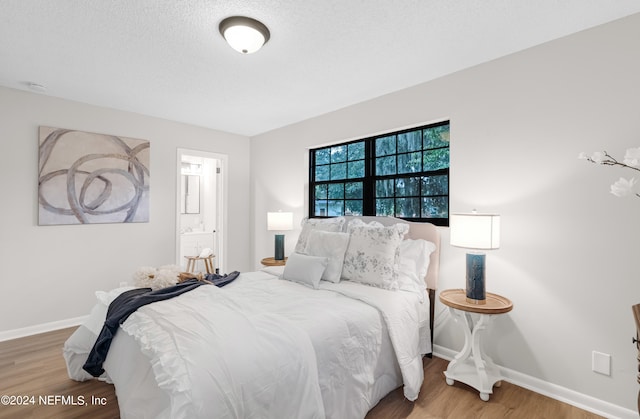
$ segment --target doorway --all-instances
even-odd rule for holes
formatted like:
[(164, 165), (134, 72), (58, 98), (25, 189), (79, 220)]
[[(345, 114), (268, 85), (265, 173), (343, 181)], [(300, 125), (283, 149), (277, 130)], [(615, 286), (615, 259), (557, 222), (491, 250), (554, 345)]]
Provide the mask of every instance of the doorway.
[[(226, 261), (226, 190), (226, 175), (227, 155), (187, 149), (177, 149), (176, 226), (176, 263), (182, 270), (186, 270), (187, 261), (186, 256), (197, 256), (206, 249), (211, 249), (214, 256), (213, 265), (215, 272), (224, 272)], [(205, 271), (204, 261), (198, 261), (195, 271)]]

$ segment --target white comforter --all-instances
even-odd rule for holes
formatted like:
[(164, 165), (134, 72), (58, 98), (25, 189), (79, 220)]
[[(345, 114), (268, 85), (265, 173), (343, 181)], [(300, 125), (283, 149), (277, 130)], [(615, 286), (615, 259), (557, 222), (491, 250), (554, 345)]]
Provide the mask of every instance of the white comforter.
[(123, 330), (135, 338), (144, 353), (150, 360), (158, 385), (170, 395), (170, 413), (167, 417), (188, 419), (197, 418), (325, 418), (319, 385), (314, 350), (305, 332), (282, 316), (254, 309), (250, 304), (214, 286), (202, 286), (171, 300), (148, 305), (135, 312), (122, 326)]
[[(237, 280), (223, 288), (204, 286), (173, 299), (142, 307), (123, 324), (122, 329), (133, 338), (152, 365), (155, 382), (169, 399), (160, 416), (176, 418), (250, 418), (254, 417), (275, 418), (361, 418), (391, 389), (398, 385), (396, 374), (386, 373), (400, 367), (406, 398), (416, 400), (423, 378), (421, 355), (431, 349), (419, 330), (428, 333), (428, 303), (420, 303), (420, 297), (406, 292), (391, 292), (348, 282), (338, 284), (322, 283), (322, 290), (314, 290), (283, 280), (264, 272), (243, 273)], [(109, 365), (117, 372), (116, 389), (132, 387), (130, 378), (114, 368), (119, 363), (110, 354), (104, 367), (111, 376)], [(111, 351), (119, 357), (128, 350), (115, 339)], [(394, 352), (398, 361), (392, 366), (385, 352)], [(122, 416), (128, 418), (125, 406)], [(127, 405), (122, 394), (122, 407)]]

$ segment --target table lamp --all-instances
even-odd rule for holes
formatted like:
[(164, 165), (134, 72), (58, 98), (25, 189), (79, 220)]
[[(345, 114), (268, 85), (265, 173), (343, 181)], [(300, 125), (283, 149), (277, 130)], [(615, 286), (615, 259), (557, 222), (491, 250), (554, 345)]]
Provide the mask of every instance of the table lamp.
[(479, 214), (475, 212), (450, 214), (450, 245), (475, 250), (466, 254), (466, 301), (473, 304), (486, 304), (485, 262), (486, 256), (482, 250), (498, 249), (500, 245), (500, 216), (496, 214)]
[[(293, 229), (293, 214), (290, 212), (267, 212), (267, 229), (270, 231), (287, 231)], [(284, 260), (284, 234), (275, 234), (275, 260)]]

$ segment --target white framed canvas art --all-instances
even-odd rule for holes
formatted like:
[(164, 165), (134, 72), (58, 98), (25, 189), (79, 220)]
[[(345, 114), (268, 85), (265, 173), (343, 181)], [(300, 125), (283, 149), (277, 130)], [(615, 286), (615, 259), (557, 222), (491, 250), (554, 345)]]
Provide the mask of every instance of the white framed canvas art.
[(47, 225), (148, 222), (149, 217), (150, 141), (105, 134), (100, 134), (74, 130), (41, 126), (39, 130), (38, 225)]

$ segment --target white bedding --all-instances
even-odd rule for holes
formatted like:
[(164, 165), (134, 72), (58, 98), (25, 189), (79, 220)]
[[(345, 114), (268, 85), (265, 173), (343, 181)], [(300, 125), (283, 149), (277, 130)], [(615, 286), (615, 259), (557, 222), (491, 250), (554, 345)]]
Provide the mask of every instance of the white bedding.
[[(249, 418), (253, 417), (340, 418), (362, 418), (388, 392), (404, 383), (404, 394), (410, 400), (416, 400), (423, 378), (421, 354), (430, 352), (428, 308), (428, 300), (409, 292), (389, 291), (345, 281), (335, 284), (322, 281), (319, 291), (281, 279), (266, 272), (242, 273), (237, 280), (221, 289), (211, 286), (203, 286), (173, 299), (144, 306), (128, 318), (114, 340), (104, 366), (116, 389), (122, 418), (157, 417), (186, 418)], [(72, 353), (88, 333), (77, 333), (64, 345), (70, 376), (75, 369)]]

